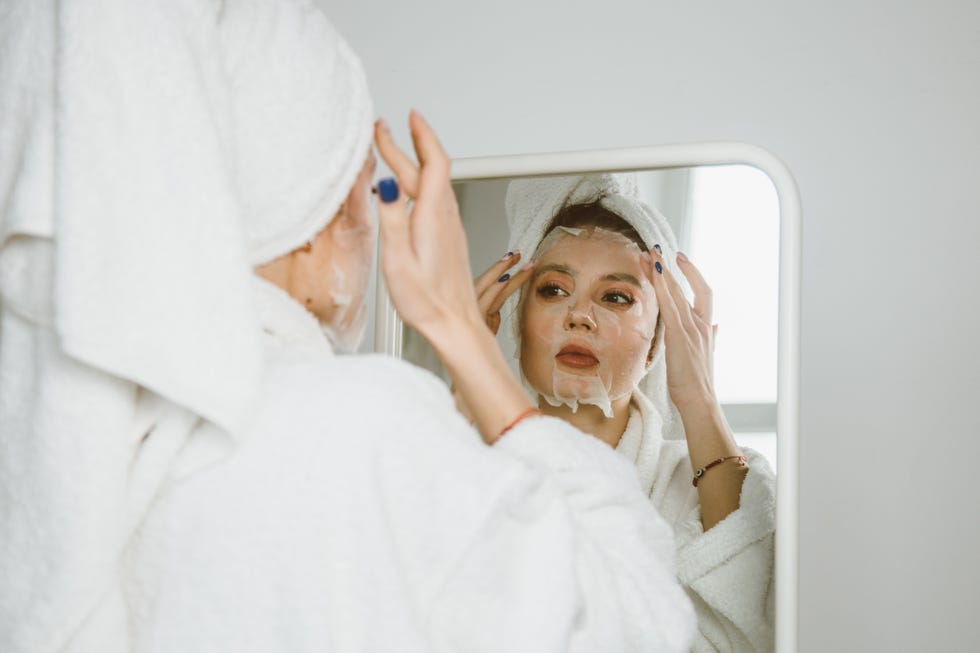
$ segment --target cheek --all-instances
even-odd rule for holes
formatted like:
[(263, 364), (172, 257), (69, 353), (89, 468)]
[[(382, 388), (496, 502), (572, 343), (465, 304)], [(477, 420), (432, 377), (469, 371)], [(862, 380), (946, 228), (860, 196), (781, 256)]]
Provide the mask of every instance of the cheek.
[(610, 319), (607, 327), (609, 351), (617, 376), (626, 382), (634, 382), (645, 372), (647, 359), (652, 341), (655, 335), (657, 312), (642, 314), (622, 314)]
[[(366, 283), (370, 276), (376, 242), (376, 232), (372, 224), (368, 223), (357, 226), (352, 221), (336, 234), (334, 253), (337, 257), (333, 264), (347, 271), (342, 281), (342, 285), (347, 285), (354, 289), (366, 288)], [(335, 271), (334, 277), (338, 276)]]
[(524, 308), (524, 317), (521, 327), (521, 336), (522, 342), (536, 349), (547, 347), (560, 337), (567, 309), (562, 302), (543, 303), (531, 298), (527, 302)]
[(552, 351), (557, 341), (561, 324), (560, 312), (552, 306), (542, 306), (529, 299), (524, 308), (520, 328), (520, 364), (524, 375), (536, 389), (547, 391), (543, 386), (549, 384), (554, 363)]

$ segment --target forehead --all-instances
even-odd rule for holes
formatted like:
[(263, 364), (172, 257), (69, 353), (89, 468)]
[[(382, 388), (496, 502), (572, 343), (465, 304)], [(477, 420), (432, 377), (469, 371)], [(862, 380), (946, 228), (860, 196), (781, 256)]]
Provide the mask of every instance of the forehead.
[(536, 261), (539, 266), (551, 263), (562, 263), (577, 269), (586, 269), (596, 267), (640, 268), (639, 258), (642, 251), (634, 242), (621, 234), (602, 229), (566, 229), (558, 227), (542, 243)]

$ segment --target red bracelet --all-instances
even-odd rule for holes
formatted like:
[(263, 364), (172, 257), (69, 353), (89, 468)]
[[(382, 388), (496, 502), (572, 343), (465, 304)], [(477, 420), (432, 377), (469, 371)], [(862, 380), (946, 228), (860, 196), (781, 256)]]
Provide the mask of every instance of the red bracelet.
[(538, 415), (545, 415), (542, 411), (535, 407), (531, 407), (521, 413), (508, 425), (501, 431), (496, 440), (498, 440), (505, 434), (523, 420), (531, 416)]
[(695, 472), (692, 482), (693, 486), (697, 487), (699, 481), (708, 470), (728, 460), (738, 459), (739, 463), (739, 466), (743, 467), (747, 465), (745, 455), (735, 455), (720, 458), (709, 463)]

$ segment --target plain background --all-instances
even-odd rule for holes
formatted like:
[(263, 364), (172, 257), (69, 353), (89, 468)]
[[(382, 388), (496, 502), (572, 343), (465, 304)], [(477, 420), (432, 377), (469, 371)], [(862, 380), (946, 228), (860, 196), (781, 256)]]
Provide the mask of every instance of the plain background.
[(733, 139), (763, 146), (785, 161), (799, 184), (803, 205), (800, 464), (800, 651), (980, 651), (976, 612), (980, 599), (980, 520), (977, 516), (980, 423), (976, 395), (980, 387), (980, 265), (980, 4), (976, 0), (883, 2), (629, 1), (374, 2), (318, 0), (364, 61), (377, 105), (403, 144), (408, 143), (404, 120), (414, 106), (434, 124), (451, 156), (464, 157)]

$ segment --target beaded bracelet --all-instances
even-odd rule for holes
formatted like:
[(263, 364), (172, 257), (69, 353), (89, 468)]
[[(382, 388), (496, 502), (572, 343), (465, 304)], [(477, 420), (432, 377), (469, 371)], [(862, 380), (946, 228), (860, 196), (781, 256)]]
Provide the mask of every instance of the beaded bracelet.
[(693, 487), (697, 487), (699, 481), (709, 469), (729, 460), (738, 459), (739, 463), (739, 466), (743, 467), (747, 466), (745, 455), (734, 455), (732, 456), (723, 457), (713, 461), (696, 471), (692, 480)]
[(536, 415), (545, 415), (542, 411), (535, 407), (531, 407), (521, 413), (509, 424), (503, 429), (497, 437), (497, 441), (505, 434), (526, 418)]

